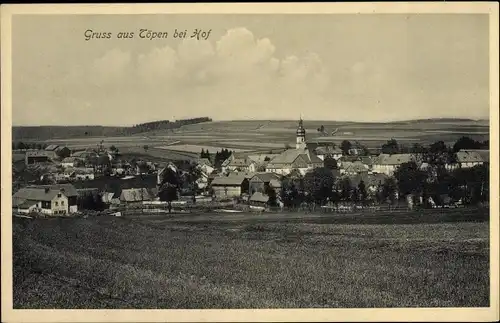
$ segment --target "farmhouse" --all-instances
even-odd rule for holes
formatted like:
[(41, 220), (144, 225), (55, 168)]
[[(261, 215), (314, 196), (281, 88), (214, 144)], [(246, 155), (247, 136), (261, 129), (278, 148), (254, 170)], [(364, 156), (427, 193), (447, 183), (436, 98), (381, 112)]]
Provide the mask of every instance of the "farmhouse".
[(277, 185), (276, 182), (280, 182), (280, 176), (274, 173), (259, 173), (252, 176), (249, 180), (249, 192), (252, 196), (255, 192), (267, 193), (266, 192), (267, 187), (270, 187), (270, 183), (274, 180), (274, 185)]
[(138, 204), (142, 204), (143, 201), (148, 201), (152, 200), (151, 196), (146, 188), (132, 188), (130, 189), (123, 189), (119, 198), (120, 202), (124, 203), (128, 205)]
[(412, 161), (416, 162), (417, 160), (414, 154), (381, 154), (373, 160), (372, 172), (376, 173), (380, 173), (385, 174), (389, 176), (392, 176), (397, 168), (402, 164)]
[(457, 158), (457, 162), (461, 168), (468, 168), (480, 165), (489, 163), (489, 150), (461, 150), (456, 153)]
[(52, 155), (50, 152), (39, 150), (34, 150), (32, 151), (27, 151), (25, 155), (25, 164), (27, 165), (31, 164), (48, 162), (52, 159)]
[(243, 194), (248, 192), (248, 187), (249, 181), (245, 175), (233, 175), (231, 176), (223, 176), (214, 178), (211, 183), (211, 187), (216, 198), (220, 198), (237, 197)]
[(40, 186), (30, 186), (21, 189), (13, 195), (13, 208), (22, 213), (27, 213), (35, 211), (50, 215), (62, 215), (77, 212), (77, 205), (76, 203), (77, 193), (75, 189), (72, 185), (44, 185)]

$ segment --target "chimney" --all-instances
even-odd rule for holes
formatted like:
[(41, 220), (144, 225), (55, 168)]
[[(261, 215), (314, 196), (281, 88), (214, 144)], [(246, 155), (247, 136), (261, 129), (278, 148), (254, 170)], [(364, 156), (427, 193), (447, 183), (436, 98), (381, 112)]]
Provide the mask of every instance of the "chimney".
[(51, 190), (50, 189), (49, 187), (45, 187), (45, 193), (47, 193)]

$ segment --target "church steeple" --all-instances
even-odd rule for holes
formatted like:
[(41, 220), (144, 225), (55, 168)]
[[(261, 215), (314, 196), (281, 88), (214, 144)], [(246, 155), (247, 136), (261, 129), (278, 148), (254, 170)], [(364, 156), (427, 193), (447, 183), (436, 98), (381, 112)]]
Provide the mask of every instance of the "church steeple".
[(303, 126), (303, 121), (301, 116), (299, 122), (299, 124), (296, 133), (296, 149), (301, 149), (306, 148), (306, 143), (305, 138), (306, 132)]

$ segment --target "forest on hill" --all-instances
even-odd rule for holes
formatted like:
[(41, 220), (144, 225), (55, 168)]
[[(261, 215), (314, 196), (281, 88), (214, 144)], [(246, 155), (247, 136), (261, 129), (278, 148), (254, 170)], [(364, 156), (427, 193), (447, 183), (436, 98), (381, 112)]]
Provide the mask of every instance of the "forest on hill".
[(213, 121), (208, 117), (193, 118), (172, 121), (166, 120), (156, 121), (138, 124), (130, 127), (110, 126), (29, 126), (12, 126), (12, 140), (19, 140), (32, 139), (41, 140), (63, 138), (96, 137), (107, 136), (124, 136), (138, 134), (151, 131), (172, 130), (187, 125)]

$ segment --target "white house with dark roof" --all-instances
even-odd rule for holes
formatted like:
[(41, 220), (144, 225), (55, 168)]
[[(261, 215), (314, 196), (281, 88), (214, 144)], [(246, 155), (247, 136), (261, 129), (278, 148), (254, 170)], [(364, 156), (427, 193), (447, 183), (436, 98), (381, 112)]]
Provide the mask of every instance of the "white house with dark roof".
[(71, 184), (63, 184), (59, 185), (52, 185), (30, 186), (21, 189), (14, 194), (12, 200), (14, 209), (21, 213), (39, 212), (50, 215), (63, 215), (77, 212), (76, 198), (77, 194), (76, 190)]
[(380, 173), (385, 174), (389, 176), (393, 175), (395, 171), (401, 164), (413, 161), (417, 163), (417, 157), (413, 154), (380, 154), (379, 156), (373, 159), (372, 164), (372, 169), (373, 173)]
[(461, 150), (456, 153), (457, 161), (461, 168), (468, 168), (484, 164), (489, 163), (489, 150)]

